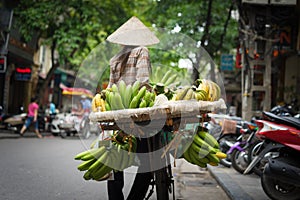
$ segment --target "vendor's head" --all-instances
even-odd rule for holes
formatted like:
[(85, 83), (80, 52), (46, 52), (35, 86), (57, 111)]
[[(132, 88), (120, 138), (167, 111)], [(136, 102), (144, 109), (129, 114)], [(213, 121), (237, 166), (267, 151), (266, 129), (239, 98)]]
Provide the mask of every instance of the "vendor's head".
[(118, 44), (126, 46), (144, 46), (153, 45), (159, 43), (159, 39), (155, 36), (153, 32), (151, 32), (149, 28), (144, 25), (137, 17), (133, 16), (108, 37), (107, 39), (109, 42)]

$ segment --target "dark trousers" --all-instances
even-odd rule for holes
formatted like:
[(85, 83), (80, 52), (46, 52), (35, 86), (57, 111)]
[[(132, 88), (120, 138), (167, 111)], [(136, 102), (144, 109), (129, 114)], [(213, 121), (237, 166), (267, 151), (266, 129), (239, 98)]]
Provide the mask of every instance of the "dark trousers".
[[(144, 199), (146, 195), (152, 178), (152, 173), (150, 172), (146, 172), (148, 173), (137, 173), (134, 180), (131, 190), (127, 198), (127, 200), (142, 200)], [(124, 173), (121, 171), (114, 173), (114, 180), (108, 180), (108, 194), (109, 200), (124, 200), (123, 190), (124, 182)]]
[[(134, 180), (131, 190), (127, 198), (127, 200), (140, 200), (144, 199), (147, 193), (152, 177), (152, 172), (147, 172), (145, 173), (137, 173)], [(114, 180), (108, 180), (108, 185), (107, 183), (108, 190), (108, 194), (109, 200), (124, 200), (123, 190), (124, 184), (124, 172), (122, 171), (117, 171), (119, 172), (114, 172)], [(147, 152), (148, 147), (147, 149), (148, 144), (146, 139), (142, 139), (141, 141), (138, 141), (138, 145), (137, 152), (139, 153), (143, 153)], [(144, 163), (145, 162), (141, 162), (141, 168)]]

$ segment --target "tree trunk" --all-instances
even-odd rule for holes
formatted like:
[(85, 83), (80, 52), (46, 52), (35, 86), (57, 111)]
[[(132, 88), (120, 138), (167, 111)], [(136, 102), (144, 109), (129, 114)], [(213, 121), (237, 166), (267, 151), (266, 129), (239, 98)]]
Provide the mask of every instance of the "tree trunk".
[(55, 62), (54, 55), (56, 46), (56, 42), (53, 42), (51, 48), (51, 60), (52, 66), (48, 73), (47, 74), (46, 78), (43, 83), (40, 89), (39, 88), (39, 93), (38, 97), (40, 101), (44, 96), (44, 92), (47, 91), (47, 90), (49, 83), (53, 76), (55, 71), (59, 66), (59, 63), (57, 62)]

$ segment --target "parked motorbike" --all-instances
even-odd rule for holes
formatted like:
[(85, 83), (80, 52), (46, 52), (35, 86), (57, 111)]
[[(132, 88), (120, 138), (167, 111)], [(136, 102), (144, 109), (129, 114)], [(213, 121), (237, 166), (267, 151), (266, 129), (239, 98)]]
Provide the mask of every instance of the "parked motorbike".
[(293, 99), (290, 104), (285, 103), (284, 105), (278, 105), (272, 108), (270, 111), (272, 113), (279, 116), (288, 116), (292, 117), (296, 115), (298, 113), (295, 110), (297, 103), (297, 99)]
[(227, 155), (230, 155), (233, 168), (240, 173), (243, 173), (249, 164), (251, 160), (251, 158), (254, 153), (256, 149), (257, 148), (252, 148), (262, 143), (259, 139), (256, 138), (255, 134), (257, 130), (257, 125), (250, 122), (246, 123), (247, 127), (240, 130), (241, 134), (237, 141), (230, 149), (227, 153)]
[(72, 113), (58, 113), (52, 121), (51, 130), (52, 134), (59, 135), (63, 138), (67, 137), (72, 135), (79, 134), (85, 139), (89, 138), (92, 133), (99, 135), (100, 133), (100, 129), (98, 125), (94, 123), (89, 120), (88, 116), (83, 116), (83, 117), (76, 115)]
[(218, 143), (219, 142), (221, 151), (227, 154), (227, 158), (221, 160), (223, 161), (219, 162), (224, 166), (227, 167), (231, 167), (231, 155), (232, 154), (228, 153), (231, 147), (234, 145), (241, 134), (240, 131), (245, 125), (245, 123), (241, 118), (237, 117), (229, 117), (231, 118), (227, 118), (223, 119), (222, 124), (222, 130), (220, 134), (217, 138)]
[(300, 120), (293, 117), (284, 117), (275, 115), (269, 112), (263, 112), (263, 120), (257, 120), (256, 123), (258, 125), (259, 129), (255, 135), (260, 138), (264, 141), (263, 142), (257, 153), (256, 157), (252, 161), (244, 172), (244, 174), (250, 173), (255, 167), (261, 167), (262, 171), (261, 178), (261, 182), (264, 192), (272, 199), (278, 200), (285, 199), (294, 200), (299, 199), (300, 189), (300, 162), (299, 158), (300, 154)]
[(27, 115), (28, 114), (24, 112), (24, 108), (20, 106), (19, 113), (15, 115), (12, 115), (4, 120), (4, 122), (6, 125), (7, 130), (11, 130), (17, 133), (19, 133), (26, 119)]
[(7, 129), (7, 124), (5, 122), (6, 119), (10, 117), (11, 116), (6, 114), (3, 112), (3, 108), (0, 104), (0, 129)]

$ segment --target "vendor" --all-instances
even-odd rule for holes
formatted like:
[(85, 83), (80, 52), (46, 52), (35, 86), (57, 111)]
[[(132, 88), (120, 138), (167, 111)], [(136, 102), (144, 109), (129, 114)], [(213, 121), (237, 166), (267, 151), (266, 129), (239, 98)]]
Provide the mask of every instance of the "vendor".
[[(156, 44), (160, 41), (137, 17), (132, 17), (107, 38), (108, 42), (119, 44), (122, 46), (122, 50), (110, 60), (110, 78), (108, 86), (109, 88), (114, 84), (118, 84), (122, 79), (127, 85), (132, 84), (136, 81), (140, 82), (142, 87), (144, 84), (150, 88), (148, 84), (151, 71), (149, 52), (146, 46)], [(152, 172), (140, 173), (138, 172), (136, 176), (131, 190), (127, 198), (128, 199), (136, 200), (143, 199), (146, 195), (152, 176)], [(123, 171), (114, 172), (114, 180), (108, 180), (108, 196), (110, 200), (120, 200), (124, 199), (123, 191), (124, 181), (124, 175)], [(147, 152), (147, 139), (138, 140), (137, 153)]]

